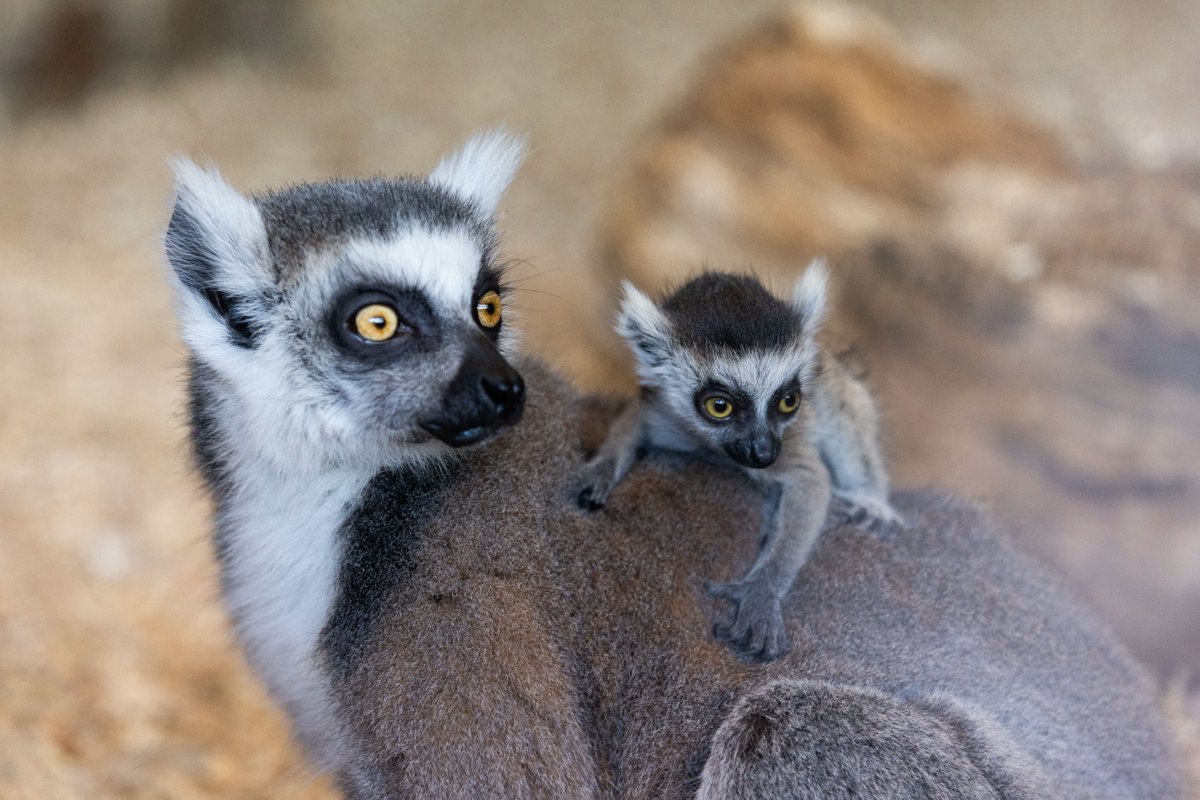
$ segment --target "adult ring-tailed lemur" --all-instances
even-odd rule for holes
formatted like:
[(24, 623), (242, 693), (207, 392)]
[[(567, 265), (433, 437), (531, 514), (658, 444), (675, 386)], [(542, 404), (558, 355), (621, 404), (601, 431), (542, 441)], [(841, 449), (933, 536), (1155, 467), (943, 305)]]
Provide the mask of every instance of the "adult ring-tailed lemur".
[(762, 497), (737, 476), (698, 461), (651, 453), (622, 479), (621, 502), (589, 515), (576, 508), (577, 475), (605, 427), (604, 405), (580, 397), (534, 360), (516, 361), (494, 219), (500, 195), (517, 167), (521, 148), (505, 135), (480, 136), (424, 177), (317, 183), (246, 197), (209, 170), (179, 162), (176, 206), (166, 236), (183, 338), (190, 352), (190, 410), (196, 459), (215, 500), (215, 539), (225, 600), (239, 641), (313, 759), (355, 800), (390, 798), (1178, 798), (1171, 758), (1143, 676), (1100, 624), (961, 503), (930, 492), (892, 493), (891, 503), (907, 523), (903, 536), (885, 537), (828, 521), (781, 610), (792, 650), (767, 666), (745, 664), (709, 634), (712, 607), (703, 579), (739, 575), (756, 555), (743, 530), (761, 513)]

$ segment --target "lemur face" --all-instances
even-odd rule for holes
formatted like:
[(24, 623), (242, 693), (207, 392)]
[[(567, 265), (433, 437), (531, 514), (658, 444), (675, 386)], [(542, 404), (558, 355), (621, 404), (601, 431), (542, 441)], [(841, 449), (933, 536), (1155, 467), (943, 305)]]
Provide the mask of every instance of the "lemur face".
[(732, 358), (717, 357), (711, 361), (699, 363), (693, 382), (698, 384), (693, 396), (696, 426), (710, 449), (722, 451), (741, 466), (760, 469), (770, 466), (778, 457), (785, 429), (797, 421), (806, 388), (801, 376), (804, 366), (794, 352), (776, 351)]
[(790, 303), (776, 298), (753, 278), (710, 272), (688, 282), (657, 304), (627, 283), (617, 328), (633, 347), (640, 380), (661, 411), (665, 411), (704, 448), (725, 454), (741, 466), (765, 469), (777, 460), (787, 428), (809, 418), (804, 396), (813, 382), (817, 347), (815, 337), (824, 312), (826, 279), (823, 265), (813, 265), (801, 278)]
[(501, 135), (475, 138), (462, 153), (442, 163), (428, 178), (348, 181), (303, 185), (251, 198), (239, 194), (215, 173), (185, 162), (177, 165), (178, 198), (167, 236), (168, 253), (175, 272), (184, 338), (195, 358), (247, 412), (246, 436), (259, 435), (256, 425), (276, 427), (262, 441), (288, 442), (294, 453), (280, 453), (278, 458), (312, 458), (299, 450), (317, 451), (333, 462), (386, 465), (437, 454), (440, 448), (472, 444), (519, 420), (524, 404), (523, 380), (505, 358), (516, 342), (505, 312), (506, 291), (497, 259), (492, 219), (499, 197), (520, 160), (520, 145)]
[(363, 434), (402, 443), (422, 443), (432, 437), (454, 447), (475, 443), (520, 417), (525, 399), (522, 379), (501, 355), (512, 339), (504, 321), (504, 285), (492, 258), (488, 234), (460, 226), (419, 223), (382, 240), (357, 239), (314, 255), (312, 267), (326, 279), (313, 281), (290, 297), (281, 320), (293, 362), (307, 366), (306, 379), (328, 388)]

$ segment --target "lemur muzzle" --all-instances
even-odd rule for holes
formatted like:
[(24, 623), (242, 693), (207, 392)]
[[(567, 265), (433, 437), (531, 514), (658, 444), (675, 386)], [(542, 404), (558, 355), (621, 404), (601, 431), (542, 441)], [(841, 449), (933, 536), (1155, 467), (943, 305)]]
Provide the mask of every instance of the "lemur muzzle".
[(525, 389), (522, 377), (501, 355), (486, 337), (479, 335), (472, 338), (459, 370), (447, 388), (440, 413), (419, 423), (424, 430), (452, 447), (461, 447), (481, 441), (501, 428), (519, 421), (524, 410)]

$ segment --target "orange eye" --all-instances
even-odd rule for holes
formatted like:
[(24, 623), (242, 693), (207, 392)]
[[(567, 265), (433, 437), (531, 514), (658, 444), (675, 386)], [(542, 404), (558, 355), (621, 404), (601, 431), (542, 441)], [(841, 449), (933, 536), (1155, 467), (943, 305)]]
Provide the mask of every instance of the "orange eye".
[(779, 411), (784, 414), (792, 414), (797, 410), (800, 404), (801, 400), (800, 396), (798, 392), (792, 391), (784, 395), (779, 401), (777, 406)]
[(500, 324), (502, 317), (502, 302), (500, 296), (495, 290), (485, 292), (480, 296), (475, 305), (475, 312), (477, 320), (482, 327), (489, 329), (495, 328)]
[(726, 397), (719, 395), (712, 395), (703, 400), (702, 407), (705, 413), (712, 419), (718, 421), (726, 419), (731, 416), (734, 410), (734, 404)]
[(394, 337), (399, 327), (399, 318), (395, 309), (390, 306), (379, 303), (374, 303), (363, 307), (355, 313), (353, 320), (356, 333), (365, 340), (371, 342), (382, 342)]

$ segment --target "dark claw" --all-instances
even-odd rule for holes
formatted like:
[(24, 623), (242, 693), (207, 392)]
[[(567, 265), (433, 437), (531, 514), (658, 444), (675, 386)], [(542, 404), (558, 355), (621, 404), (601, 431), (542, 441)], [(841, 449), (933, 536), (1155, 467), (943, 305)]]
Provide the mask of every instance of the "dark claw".
[(577, 502), (580, 508), (590, 512), (600, 510), (604, 505), (603, 501), (598, 500), (593, 497), (593, 487), (589, 486), (582, 489), (577, 496)]

